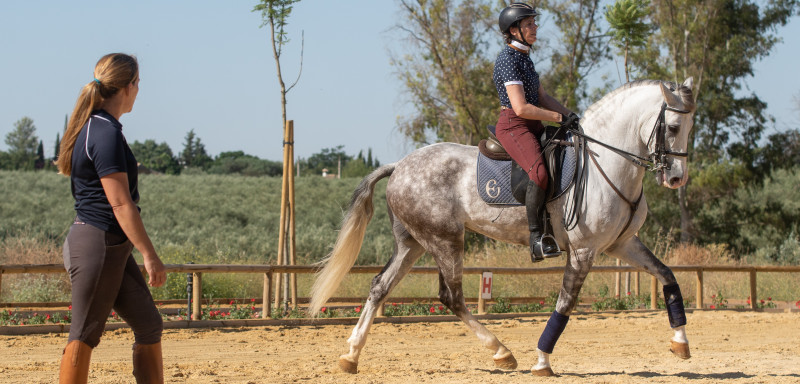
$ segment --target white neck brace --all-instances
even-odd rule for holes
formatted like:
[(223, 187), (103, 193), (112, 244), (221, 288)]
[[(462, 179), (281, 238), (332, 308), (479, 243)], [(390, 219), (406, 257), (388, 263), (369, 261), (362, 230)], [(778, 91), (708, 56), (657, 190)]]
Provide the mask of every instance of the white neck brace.
[(512, 40), (510, 44), (515, 47), (521, 50), (528, 52), (530, 49), (531, 48), (527, 46), (518, 41), (514, 40)]

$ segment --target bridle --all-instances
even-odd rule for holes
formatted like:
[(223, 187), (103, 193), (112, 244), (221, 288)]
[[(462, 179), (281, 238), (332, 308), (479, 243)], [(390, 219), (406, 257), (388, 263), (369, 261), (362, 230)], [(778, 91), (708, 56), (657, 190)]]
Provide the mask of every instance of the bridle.
[(667, 161), (667, 156), (688, 157), (688, 152), (675, 152), (666, 148), (666, 134), (665, 111), (669, 111), (681, 114), (688, 114), (692, 111), (679, 109), (670, 107), (664, 102), (662, 104), (660, 112), (647, 144), (648, 149), (655, 138), (655, 145), (654, 150), (650, 155), (650, 163), (652, 166), (648, 169), (652, 171), (669, 170), (672, 168)]

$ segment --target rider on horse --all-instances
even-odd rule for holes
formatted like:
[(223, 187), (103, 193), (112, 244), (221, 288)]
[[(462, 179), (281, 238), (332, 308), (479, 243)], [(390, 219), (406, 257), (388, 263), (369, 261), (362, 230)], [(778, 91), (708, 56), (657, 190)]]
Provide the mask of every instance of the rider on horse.
[(531, 258), (533, 262), (543, 261), (545, 257), (556, 257), (562, 253), (552, 237), (544, 235), (543, 215), (548, 183), (547, 171), (539, 138), (545, 129), (541, 121), (556, 122), (566, 128), (577, 126), (579, 117), (548, 94), (540, 84), (539, 76), (529, 55), (532, 43), (536, 41), (537, 25), (534, 18), (539, 14), (529, 5), (521, 3), (513, 3), (501, 11), (499, 18), (499, 26), (507, 44), (497, 57), (494, 69), (493, 78), (501, 104), (501, 110), (496, 127), (496, 136), (513, 160), (526, 171), (530, 180), (527, 185), (525, 200), (530, 233)]

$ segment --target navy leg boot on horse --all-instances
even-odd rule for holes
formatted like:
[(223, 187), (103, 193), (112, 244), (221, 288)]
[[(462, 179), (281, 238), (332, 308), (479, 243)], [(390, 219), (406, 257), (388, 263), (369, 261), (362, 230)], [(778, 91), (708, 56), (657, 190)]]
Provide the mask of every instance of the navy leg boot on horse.
[(561, 255), (561, 251), (554, 238), (550, 235), (545, 233), (543, 222), (543, 218), (545, 209), (544, 205), (546, 192), (542, 189), (533, 181), (529, 181), (527, 185), (526, 196), (525, 202), (530, 233), (530, 244), (531, 258), (532, 262), (538, 262), (550, 257), (556, 257)]

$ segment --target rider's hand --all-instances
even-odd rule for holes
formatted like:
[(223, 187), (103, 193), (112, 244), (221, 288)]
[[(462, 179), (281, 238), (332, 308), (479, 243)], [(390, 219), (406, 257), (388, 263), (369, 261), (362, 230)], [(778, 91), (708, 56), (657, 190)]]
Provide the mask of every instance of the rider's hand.
[(562, 114), (562, 120), (561, 118), (560, 126), (567, 129), (578, 129), (580, 117), (576, 113), (572, 112), (568, 116)]
[(149, 277), (148, 283), (153, 287), (159, 287), (163, 285), (166, 281), (166, 274), (165, 267), (157, 255), (153, 257), (144, 257), (144, 263), (145, 269)]

